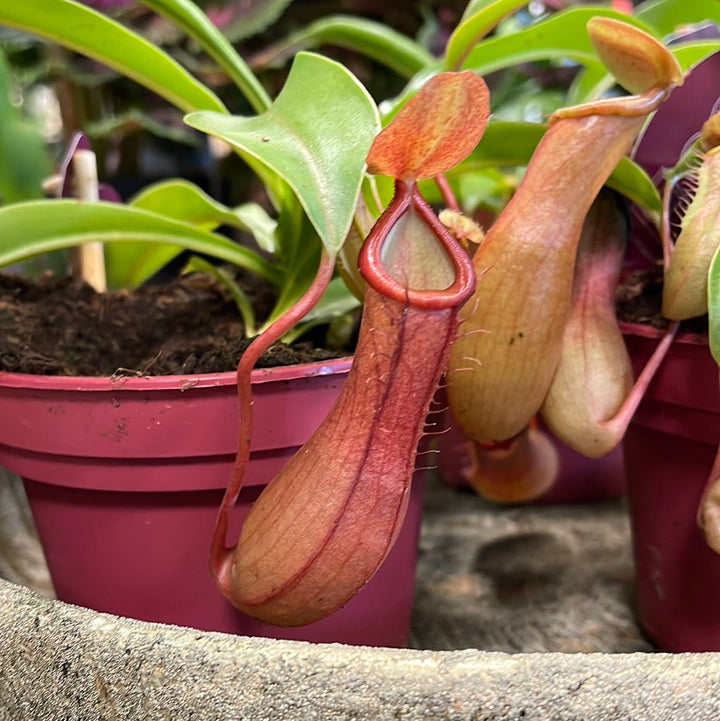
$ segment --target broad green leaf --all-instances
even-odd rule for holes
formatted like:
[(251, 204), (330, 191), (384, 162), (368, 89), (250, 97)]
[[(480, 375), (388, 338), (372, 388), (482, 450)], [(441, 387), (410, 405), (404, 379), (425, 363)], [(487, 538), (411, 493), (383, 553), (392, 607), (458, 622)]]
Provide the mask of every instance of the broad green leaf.
[[(260, 207), (249, 204), (233, 210), (217, 202), (192, 183), (182, 180), (168, 180), (150, 186), (130, 200), (130, 205), (183, 222), (210, 232), (222, 224), (259, 235), (264, 244), (272, 243), (275, 223)], [(105, 249), (108, 282), (111, 287), (136, 287), (141, 284), (176, 256), (181, 250), (174, 244), (152, 244), (139, 241), (110, 245)]]
[(527, 4), (525, 0), (496, 0), (492, 2), (475, 3), (475, 8), (471, 7), (473, 3), (467, 7), (461, 23), (455, 28), (448, 41), (445, 52), (444, 69), (449, 70), (458, 70), (463, 64), (464, 59), (476, 44), (483, 38), (506, 16)]
[(267, 252), (274, 252), (276, 247), (275, 235), (277, 223), (258, 203), (248, 203), (231, 208), (220, 203), (208, 195), (198, 187), (188, 181), (175, 179), (154, 184), (138, 194), (131, 201), (132, 205), (210, 230), (222, 225), (234, 227), (252, 234), (260, 247)]
[(585, 65), (575, 77), (568, 90), (566, 97), (566, 102), (567, 106), (580, 104), (600, 97), (612, 87), (615, 83), (615, 79), (608, 73), (606, 68), (599, 62), (592, 63), (588, 61)]
[(711, 263), (708, 275), (708, 291), (709, 345), (712, 356), (718, 365), (720, 365), (720, 252), (716, 252)]
[(260, 331), (261, 332), (293, 306), (308, 289), (319, 267), (321, 251), (321, 244), (306, 214), (300, 212), (301, 218), (298, 236), (299, 241), (293, 249), (293, 255), (283, 263), (283, 271), (282, 284), (279, 288), (279, 294), (273, 309)]
[(629, 200), (643, 207), (652, 214), (657, 215), (661, 210), (662, 202), (656, 186), (644, 170), (630, 159), (626, 157), (621, 159), (609, 177), (606, 185), (620, 193)]
[(228, 75), (241, 91), (256, 112), (262, 112), (270, 106), (271, 100), (260, 83), (227, 39), (192, 0), (139, 0), (146, 6), (171, 20), (198, 43), (218, 64)]
[(95, 241), (106, 243), (136, 241), (167, 244), (236, 264), (260, 275), (276, 286), (280, 281), (280, 273), (275, 267), (253, 252), (221, 236), (139, 208), (106, 202), (84, 203), (72, 200), (41, 200), (14, 204), (0, 208), (0, 268), (46, 252), (73, 247), (85, 243)]
[(341, 65), (324, 57), (308, 53), (301, 53), (296, 57), (281, 93), (267, 112), (257, 117), (234, 117), (212, 112), (199, 112), (188, 115), (185, 120), (190, 126), (223, 139), (240, 151), (257, 159), (284, 179), (293, 190), (330, 254), (335, 255), (343, 242), (351, 221), (364, 172), (365, 158), (371, 143), (379, 128), (378, 112), (372, 99), (360, 83)]
[(333, 45), (353, 50), (382, 64), (404, 77), (409, 78), (422, 69), (437, 64), (436, 59), (416, 42), (382, 23), (360, 17), (339, 15), (325, 17), (309, 24), (261, 53), (254, 58), (255, 65), (261, 67), (282, 65), (299, 51), (316, 48), (322, 45)]
[(463, 12), (460, 22), (461, 24), (483, 9), (493, 4), (495, 0), (470, 0), (467, 4)]
[(173, 179), (152, 184), (133, 197), (129, 203), (135, 207), (140, 208), (188, 223), (207, 230), (211, 230), (222, 224), (245, 228), (244, 224), (240, 224), (238, 217), (231, 209), (215, 200), (194, 184), (186, 180)]
[(358, 307), (361, 303), (355, 296), (350, 293), (340, 277), (335, 277), (329, 284), (326, 290), (319, 301), (306, 315), (303, 320), (304, 322), (311, 321), (318, 321), (325, 322), (331, 317), (344, 314)]
[(5, 24), (52, 41), (107, 65), (148, 88), (186, 112), (201, 110), (225, 111), (224, 105), (211, 90), (197, 80), (163, 51), (137, 34), (98, 12), (71, 0), (32, 0), (20, 2), (13, 0), (0, 0), (0, 24)]
[(678, 27), (708, 21), (720, 23), (720, 4), (715, 0), (659, 0), (652, 2), (645, 2), (638, 6), (633, 13), (635, 17), (653, 28), (660, 37), (673, 33)]
[(277, 253), (279, 247), (278, 238), (278, 223), (274, 218), (270, 217), (264, 208), (256, 203), (246, 203), (232, 209), (231, 212), (235, 219), (235, 226), (252, 234), (255, 240), (261, 249), (269, 253)]
[(597, 63), (598, 59), (591, 45), (586, 28), (588, 20), (592, 17), (601, 16), (622, 20), (648, 32), (654, 34), (651, 28), (631, 16), (607, 9), (595, 7), (591, 8), (575, 7), (558, 13), (523, 30), (511, 34), (490, 38), (478, 44), (467, 56), (462, 65), (463, 68), (472, 69), (481, 74), (485, 74), (522, 63), (543, 60), (571, 60), (581, 64), (588, 62)]
[(183, 248), (175, 244), (165, 243), (149, 243), (143, 240), (128, 240), (121, 243), (108, 243), (104, 248), (107, 284), (110, 289), (129, 288), (137, 288), (181, 253)]
[(539, 87), (534, 80), (530, 79), (516, 84), (514, 88), (504, 97), (498, 98), (499, 93), (496, 93), (497, 104), (492, 111), (493, 118), (497, 120), (536, 123), (543, 123), (555, 111), (567, 105), (564, 89), (548, 87), (549, 88)]
[(502, 209), (516, 188), (519, 178), (495, 168), (489, 168), (465, 174), (458, 178), (459, 195), (462, 199), (465, 212), (470, 213), (479, 208), (491, 209), (497, 213)]

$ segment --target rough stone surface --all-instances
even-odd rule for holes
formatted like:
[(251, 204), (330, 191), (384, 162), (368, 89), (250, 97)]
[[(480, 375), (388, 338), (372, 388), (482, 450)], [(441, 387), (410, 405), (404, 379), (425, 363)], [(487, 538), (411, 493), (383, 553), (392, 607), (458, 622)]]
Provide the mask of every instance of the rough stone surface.
[(535, 721), (655, 719), (666, 721), (720, 718), (720, 655), (617, 654), (508, 654), (470, 650), (448, 652), (376, 649), (245, 638), (119, 619), (46, 599), (21, 586), (0, 581), (0, 647), (0, 719), (10, 721), (132, 719), (255, 720), (369, 719), (518, 720)]
[(437, 482), (428, 482), (416, 577), (411, 646), (422, 649), (453, 650), (471, 647), (503, 652), (620, 652), (649, 651), (653, 648), (637, 625), (633, 605), (633, 571), (629, 522), (624, 500), (562, 506), (536, 505), (508, 508), (487, 504), (473, 493), (451, 490)]
[(51, 582), (20, 479), (0, 467), (0, 578), (29, 586), (45, 597), (53, 597), (54, 593)]

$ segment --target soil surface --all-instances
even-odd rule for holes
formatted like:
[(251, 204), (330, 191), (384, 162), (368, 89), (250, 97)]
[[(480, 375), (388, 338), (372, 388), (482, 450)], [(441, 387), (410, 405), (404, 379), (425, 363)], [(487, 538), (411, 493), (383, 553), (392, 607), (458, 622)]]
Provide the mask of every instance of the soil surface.
[[(207, 275), (189, 274), (163, 284), (148, 285), (134, 291), (121, 291), (99, 294), (87, 285), (46, 275), (36, 280), (0, 274), (0, 371), (53, 375), (81, 376), (189, 374), (232, 371), (249, 341), (244, 336), (241, 317), (225, 288)], [(662, 271), (660, 265), (649, 270), (637, 271), (628, 277), (617, 291), (617, 307), (620, 320), (649, 324), (659, 328), (666, 328), (669, 322), (661, 316)], [(259, 367), (286, 365), (340, 357), (351, 352), (325, 349), (316, 337), (290, 346), (280, 343), (273, 346), (258, 363)], [(249, 275), (236, 278), (253, 303), (258, 319), (266, 316), (274, 301), (273, 291)], [(701, 333), (707, 331), (707, 318), (701, 318), (683, 323), (683, 330)]]
[[(0, 371), (73, 376), (103, 376), (121, 373), (132, 375), (170, 375), (233, 371), (248, 342), (244, 337), (242, 319), (227, 291), (211, 278), (202, 274), (191, 274), (163, 284), (145, 286), (133, 292), (121, 291), (98, 294), (87, 285), (47, 276), (34, 280), (0, 274)], [(272, 347), (258, 363), (258, 367), (286, 365), (345, 356), (348, 352), (315, 348), (315, 343), (306, 341), (290, 346), (280, 343)], [(249, 276), (237, 278), (253, 303), (259, 320), (266, 316), (273, 303), (272, 290), (260, 285)]]

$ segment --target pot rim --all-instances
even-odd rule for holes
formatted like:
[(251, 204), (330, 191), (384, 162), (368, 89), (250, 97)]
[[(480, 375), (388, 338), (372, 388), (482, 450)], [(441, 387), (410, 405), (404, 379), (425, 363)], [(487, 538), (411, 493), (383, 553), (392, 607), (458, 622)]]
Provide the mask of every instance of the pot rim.
[[(646, 324), (621, 321), (619, 323), (622, 334), (654, 339), (659, 339), (664, 335), (666, 331)], [(706, 334), (685, 332), (679, 331), (676, 336), (673, 343), (681, 343), (708, 346), (708, 339)]]
[[(181, 375), (147, 376), (128, 376), (124, 375), (95, 377), (87, 376), (55, 376), (8, 372), (0, 372), (0, 387), (37, 390), (84, 391), (131, 390), (136, 391), (187, 390), (194, 388), (218, 387), (236, 384), (236, 371)], [(350, 369), (353, 360), (352, 356), (294, 365), (258, 368), (252, 372), (252, 384), (294, 380), (311, 377), (347, 373)]]

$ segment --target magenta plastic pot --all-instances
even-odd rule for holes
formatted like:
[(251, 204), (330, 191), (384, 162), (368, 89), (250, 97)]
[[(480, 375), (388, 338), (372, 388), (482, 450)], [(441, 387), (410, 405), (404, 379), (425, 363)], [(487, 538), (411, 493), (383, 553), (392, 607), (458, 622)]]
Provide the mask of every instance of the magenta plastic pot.
[[(632, 528), (636, 579), (636, 604), (639, 621), (652, 641), (664, 651), (720, 651), (720, 557), (708, 548), (696, 523), (696, 513), (720, 440), (720, 396), (718, 388), (718, 369), (710, 354), (705, 337), (686, 334), (678, 336), (650, 386), (631, 423), (624, 440), (627, 485)], [(623, 330), (636, 375), (641, 369), (659, 340), (659, 332), (646, 326), (623, 324)]]
[[(188, 377), (129, 378), (69, 378), (0, 374), (0, 464), (22, 477), (58, 597), (65, 601), (122, 616), (246, 635), (379, 646), (404, 646), (409, 632), (415, 564), (422, 503), (422, 478), (416, 478), (404, 527), (388, 558), (364, 589), (340, 611), (317, 623), (301, 628), (277, 628), (246, 617), (218, 593), (208, 571), (208, 550), (217, 510), (230, 474), (237, 441), (238, 416), (234, 373)], [(237, 534), (250, 506), (268, 481), (314, 431), (330, 409), (345, 380), (351, 359), (254, 371), (254, 428), (251, 460), (230, 533)]]
[[(559, 461), (556, 480), (547, 492), (530, 503), (535, 504), (562, 504), (594, 502), (622, 497), (625, 492), (624, 470), (622, 450), (620, 446), (601, 458), (590, 459), (575, 451), (557, 438), (541, 423), (541, 428), (548, 434), (557, 452)], [(436, 437), (435, 445), (438, 450), (438, 472), (445, 483), (456, 488), (470, 488), (463, 472), (471, 465), (469, 440), (454, 426), (449, 411), (438, 427), (446, 430)]]

